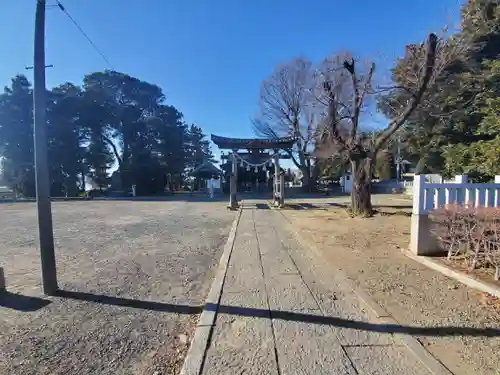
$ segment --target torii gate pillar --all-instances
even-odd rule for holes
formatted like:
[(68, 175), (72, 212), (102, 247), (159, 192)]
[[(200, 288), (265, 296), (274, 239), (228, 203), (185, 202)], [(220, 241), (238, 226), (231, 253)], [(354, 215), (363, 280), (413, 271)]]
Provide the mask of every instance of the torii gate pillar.
[(273, 157), (274, 159), (274, 166), (275, 168), (273, 182), (273, 203), (275, 207), (284, 208), (284, 177), (281, 173), (279, 162), (279, 154), (276, 152)]
[(230, 178), (230, 199), (228, 208), (232, 210), (236, 210), (238, 206), (237, 199), (237, 178), (238, 168), (237, 163), (236, 152), (234, 149), (231, 155), (231, 160), (232, 164)]

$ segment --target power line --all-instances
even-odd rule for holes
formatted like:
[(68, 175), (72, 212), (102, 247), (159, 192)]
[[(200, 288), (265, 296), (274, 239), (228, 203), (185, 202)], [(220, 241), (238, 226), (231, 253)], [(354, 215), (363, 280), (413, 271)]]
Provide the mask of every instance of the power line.
[(81, 33), (106, 62), (112, 70), (115, 70), (113, 66), (109, 60), (106, 56), (96, 45), (77, 22), (76, 21), (68, 12), (62, 4), (57, 0), (56, 1), (57, 5), (67, 16), (78, 29)]

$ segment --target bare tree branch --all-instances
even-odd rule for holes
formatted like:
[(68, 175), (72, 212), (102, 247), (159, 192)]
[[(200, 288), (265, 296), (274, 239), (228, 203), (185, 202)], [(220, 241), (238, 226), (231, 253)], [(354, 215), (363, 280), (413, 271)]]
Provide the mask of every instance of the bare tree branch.
[(401, 115), (391, 121), (386, 129), (378, 135), (375, 141), (374, 150), (375, 154), (396, 131), (401, 127), (418, 105), (423, 95), (424, 94), (433, 75), (436, 61), (436, 51), (438, 40), (437, 36), (431, 32), (427, 40), (424, 66), (422, 70), (424, 74), (418, 90)]
[(287, 151), (291, 156), (295, 165), (305, 173), (310, 163), (308, 162), (315, 138), (316, 130), (316, 106), (312, 99), (311, 90), (313, 82), (312, 64), (304, 58), (297, 58), (288, 63), (278, 66), (268, 79), (262, 82), (259, 99), (259, 111), (253, 120), (253, 127), (257, 135), (271, 138), (288, 137), (292, 136), (297, 139), (296, 144), (292, 150)]

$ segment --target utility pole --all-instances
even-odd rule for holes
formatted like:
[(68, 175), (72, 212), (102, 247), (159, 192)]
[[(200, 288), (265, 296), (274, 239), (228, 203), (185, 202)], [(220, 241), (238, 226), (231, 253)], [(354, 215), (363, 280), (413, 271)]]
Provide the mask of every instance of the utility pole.
[(36, 193), (37, 204), (40, 248), (42, 279), (44, 293), (48, 295), (54, 295), (58, 289), (56, 267), (52, 220), (47, 148), (46, 98), (45, 63), (45, 20), (46, 0), (37, 0), (36, 9), (35, 27), (34, 48), (34, 92), (33, 96), (34, 104), (34, 138)]

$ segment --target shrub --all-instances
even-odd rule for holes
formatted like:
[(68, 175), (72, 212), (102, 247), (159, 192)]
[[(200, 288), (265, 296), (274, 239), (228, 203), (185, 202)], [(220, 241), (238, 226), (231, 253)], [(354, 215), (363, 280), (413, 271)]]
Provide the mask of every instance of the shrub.
[(436, 237), (440, 246), (448, 252), (448, 259), (452, 260), (460, 257), (465, 259), (471, 271), (480, 267), (487, 267), (491, 266), (495, 267), (495, 280), (500, 280), (500, 208), (475, 207), (466, 205), (451, 204), (430, 212), (429, 216), (432, 222), (432, 232)]

